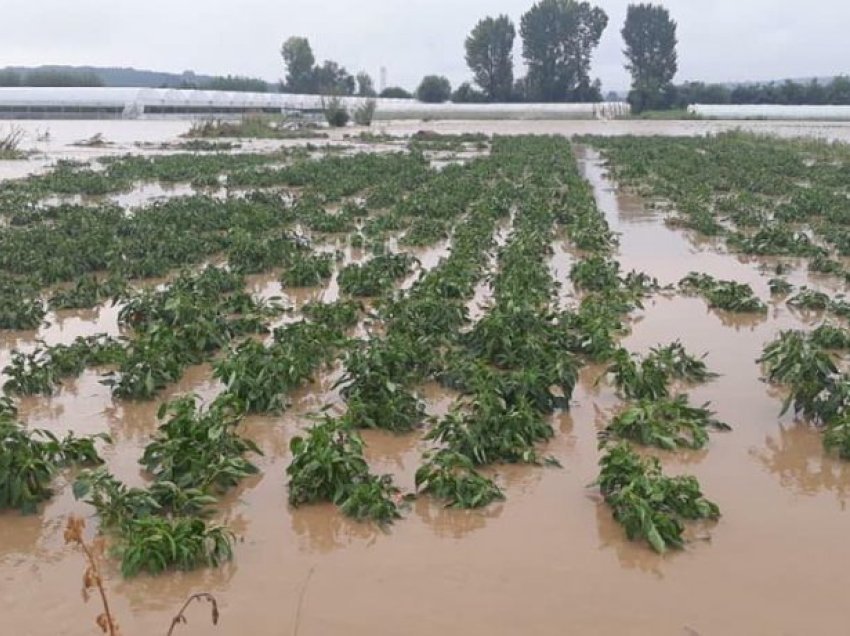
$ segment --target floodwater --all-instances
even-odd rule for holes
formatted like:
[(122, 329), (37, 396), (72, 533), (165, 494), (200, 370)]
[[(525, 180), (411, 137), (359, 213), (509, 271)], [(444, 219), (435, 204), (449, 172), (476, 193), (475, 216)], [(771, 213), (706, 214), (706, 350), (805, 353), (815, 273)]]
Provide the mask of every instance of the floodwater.
[[(782, 394), (760, 381), (756, 357), (778, 330), (812, 324), (776, 302), (762, 318), (743, 318), (708, 309), (702, 299), (660, 294), (634, 315), (625, 345), (636, 352), (679, 338), (692, 353), (708, 352), (707, 363), (721, 377), (690, 390), (693, 403), (707, 402), (734, 430), (713, 436), (707, 450), (661, 454), (666, 473), (698, 475), (705, 494), (721, 506), (720, 521), (690, 528), (687, 549), (658, 556), (642, 544), (628, 541), (591, 484), (597, 475), (597, 433), (620, 402), (604, 383), (596, 385), (601, 368), (584, 368), (571, 410), (552, 419), (557, 434), (545, 450), (562, 462), (562, 469), (502, 465), (489, 471), (504, 488), (508, 500), (480, 511), (450, 511), (426, 498), (415, 502), (387, 533), (346, 519), (331, 506), (288, 507), (286, 484), (289, 440), (310, 423), (305, 416), (333, 398), (334, 369), (294, 396), (292, 408), (279, 417), (248, 417), (241, 430), (261, 447), (260, 475), (246, 481), (224, 501), (220, 518), (239, 535), (234, 561), (219, 569), (122, 580), (113, 559), (105, 565), (111, 604), (125, 636), (166, 633), (173, 614), (189, 594), (209, 590), (219, 599), (222, 616), (218, 628), (210, 627), (206, 605), (194, 605), (178, 634), (348, 636), (460, 634), (476, 636), (591, 634), (840, 634), (845, 627), (847, 498), (850, 494), (850, 465), (825, 457), (818, 432), (779, 414)], [(78, 593), (84, 568), (82, 556), (62, 543), (62, 529), (69, 513), (87, 516), (91, 536), (97, 525), (89, 507), (72, 499), (67, 472), (56, 483), (56, 495), (37, 516), (0, 513), (0, 633), (80, 636), (97, 633), (93, 621), (100, 611), (94, 599), (85, 605)], [(646, 210), (637, 198), (613, 189), (596, 154), (579, 148), (579, 162), (613, 228), (621, 234), (618, 257), (625, 271), (636, 268), (671, 284), (692, 270), (751, 283), (759, 296), (768, 300), (767, 279), (756, 260), (742, 260), (686, 233), (666, 228), (660, 213)], [(136, 460), (155, 429), (157, 403), (114, 402), (94, 372), (88, 372), (51, 398), (27, 398), (20, 407), (27, 424), (83, 433), (109, 432), (116, 443), (103, 451), (111, 471), (134, 486), (143, 482)], [(367, 455), (374, 472), (391, 472), (404, 492), (413, 490), (413, 475), (427, 446), (419, 436), (366, 432)], [(198, 366), (160, 398), (190, 391), (210, 400), (220, 389), (207, 366)], [(576, 303), (567, 277), (572, 255), (559, 243), (549, 265), (562, 284), (560, 302)], [(429, 384), (421, 389), (432, 413), (446, 412), (452, 396)], [(63, 329), (40, 334), (55, 342), (88, 331), (67, 311)], [(802, 265), (789, 280), (835, 290), (837, 282), (821, 277), (810, 280)], [(106, 312), (91, 331), (114, 331), (114, 315)], [(595, 122), (558, 122), (552, 127), (587, 125)], [(251, 286), (264, 290), (274, 283), (257, 279)], [(420, 256), (432, 267), (437, 254)], [(521, 122), (533, 130), (546, 122)]]

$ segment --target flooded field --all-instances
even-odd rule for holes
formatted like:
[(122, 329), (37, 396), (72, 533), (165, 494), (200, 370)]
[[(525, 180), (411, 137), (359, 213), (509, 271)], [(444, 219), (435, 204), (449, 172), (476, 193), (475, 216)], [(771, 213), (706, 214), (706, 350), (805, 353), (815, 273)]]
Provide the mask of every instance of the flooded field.
[[(713, 433), (706, 448), (656, 452), (667, 475), (692, 474), (723, 515), (718, 520), (687, 524), (685, 549), (654, 553), (644, 541), (629, 541), (598, 489), (599, 434), (624, 403), (604, 376), (607, 364), (588, 360), (581, 367), (568, 410), (559, 409), (545, 418), (555, 434), (538, 448), (561, 464), (561, 468), (495, 462), (480, 469), (504, 491), (505, 499), (471, 511), (448, 508), (432, 497), (420, 496), (401, 508), (403, 517), (385, 529), (345, 517), (333, 503), (288, 506), (287, 468), (292, 461), (290, 441), (313, 425), (309, 415), (329, 404), (335, 414), (346, 408), (336, 384), (342, 373), (339, 355), (308, 383), (287, 396), (291, 406), (280, 414), (248, 414), (239, 426), (240, 434), (256, 443), (263, 455), (251, 458), (259, 470), (220, 498), (214, 518), (235, 532), (234, 558), (219, 567), (123, 578), (116, 558), (104, 564), (111, 605), (124, 635), (164, 633), (186, 596), (206, 590), (218, 598), (222, 621), (213, 629), (201, 604), (192, 608), (180, 634), (418, 635), (611, 634), (837, 634), (847, 622), (842, 601), (848, 576), (843, 554), (850, 489), (850, 464), (824, 451), (821, 431), (789, 414), (779, 416), (785, 390), (766, 383), (757, 361), (765, 345), (785, 329), (811, 330), (823, 321), (823, 313), (796, 311), (770, 292), (777, 257), (734, 254), (719, 240), (667, 225), (664, 212), (612, 180), (600, 151), (583, 141), (570, 148), (580, 174), (590, 184), (595, 205), (619, 240), (610, 255), (625, 273), (633, 269), (672, 287), (692, 271), (747, 284), (768, 305), (765, 313), (744, 314), (709, 308), (704, 299), (666, 288), (651, 294), (625, 318), (629, 329), (619, 344), (637, 354), (678, 339), (719, 377), (686, 388), (693, 405), (706, 403), (733, 430)], [(63, 530), (69, 514), (87, 518), (89, 538), (99, 526), (92, 507), (73, 497), (74, 470), (62, 470), (54, 483), (55, 494), (32, 515), (0, 511), (0, 626), (3, 634), (95, 634), (96, 599), (84, 603), (78, 594), (84, 567), (80, 553), (63, 543)], [(108, 433), (114, 442), (101, 448), (109, 472), (129, 486), (143, 487), (149, 480), (137, 462), (156, 431), (159, 404), (177, 395), (194, 392), (207, 404), (228, 388), (212, 374), (220, 353), (186, 371), (149, 401), (118, 399), (100, 381), (103, 370), (88, 368), (76, 379), (64, 380), (54, 396), (21, 396), (17, 415), (27, 426), (80, 434)], [(577, 135), (701, 135), (739, 128), (754, 132), (850, 141), (850, 125), (700, 122), (569, 122), (393, 123), (377, 129), (398, 136), (426, 128), (446, 134), (464, 132)], [(134, 143), (171, 141), (189, 125), (181, 122), (37, 122), (51, 130), (50, 141), (32, 143), (39, 154), (27, 161), (0, 164), (0, 176), (9, 179), (44, 170), (57, 158), (90, 159), (96, 151), (76, 154), (67, 144), (100, 131), (116, 145), (107, 154), (134, 152)], [(340, 271), (369, 260), (368, 246), (351, 246), (350, 236), (313, 233), (315, 253), (336, 254), (332, 274), (322, 285), (296, 289), (281, 282), (280, 267), (247, 276), (247, 290), (265, 299), (275, 297), (295, 311), (275, 319), (274, 326), (298, 320), (308, 299), (331, 303), (341, 298)], [(51, 346), (96, 333), (127, 334), (116, 307), (107, 301), (91, 309), (50, 311), (38, 331), (0, 330), (0, 364), (8, 365), (12, 350), (32, 351), (42, 341)], [(402, 493), (413, 492), (423, 452), (435, 447), (418, 429), (405, 434), (364, 429), (365, 457), (373, 474), (390, 473)], [(392, 284), (405, 296), (418, 289), (416, 282), (452, 255), (451, 245), (470, 217), (448, 219), (449, 236), (404, 248), (404, 228), (382, 232), (386, 250), (415, 255), (416, 265)], [(567, 221), (553, 229), (552, 254), (542, 255), (544, 269), (558, 285), (548, 299), (558, 311), (574, 310), (582, 296), (569, 277), (574, 264), (585, 258)], [(500, 252), (523, 227), (515, 209), (496, 221), (482, 274), (465, 302), (474, 325), (493, 308)], [(846, 288), (843, 278), (810, 272), (802, 259), (788, 259), (787, 282), (839, 295)], [(436, 419), (446, 415), (459, 393), (430, 378), (411, 389)], [(193, 193), (190, 187), (164, 187), (154, 182), (110, 198), (124, 208)], [(380, 335), (389, 321), (369, 297), (351, 336)], [(242, 151), (263, 150), (249, 141)]]

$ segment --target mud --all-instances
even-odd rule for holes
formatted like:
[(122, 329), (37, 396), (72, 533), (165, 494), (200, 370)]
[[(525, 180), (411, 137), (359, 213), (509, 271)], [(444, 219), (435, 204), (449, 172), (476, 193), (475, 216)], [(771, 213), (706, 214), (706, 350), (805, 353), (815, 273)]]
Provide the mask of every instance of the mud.
[[(504, 466), (489, 471), (504, 487), (508, 500), (479, 512), (447, 510), (428, 500), (417, 501), (388, 533), (346, 519), (330, 506), (288, 507), (285, 476), (291, 438), (310, 423), (305, 415), (338, 398), (330, 388), (337, 371), (332, 369), (294, 396), (292, 408), (278, 417), (250, 417), (242, 430), (262, 447), (261, 471), (224, 500), (221, 516), (239, 535), (234, 562), (219, 569), (122, 580), (113, 559), (106, 565), (111, 602), (125, 635), (166, 633), (172, 615), (188, 594), (205, 590), (217, 595), (223, 619), (213, 631), (201, 605), (194, 606), (179, 634), (419, 635), (704, 634), (794, 634), (839, 633), (845, 624), (847, 498), (850, 494), (850, 465), (825, 457), (818, 432), (779, 415), (782, 395), (760, 381), (756, 357), (778, 330), (804, 324), (781, 303), (771, 305), (769, 316), (754, 321), (707, 309), (702, 299), (656, 296), (635, 317), (625, 346), (638, 351), (679, 338), (691, 352), (708, 352), (707, 362), (720, 378), (690, 390), (693, 403), (708, 401), (734, 431), (714, 435), (707, 450), (662, 455), (667, 473), (692, 472), (724, 512), (720, 522), (692, 530), (686, 551), (660, 556), (626, 538), (590, 484), (597, 477), (597, 433), (619, 401), (605, 384), (595, 385), (602, 368), (584, 368), (571, 411), (554, 417), (555, 437), (545, 450), (561, 461), (563, 469)], [(84, 604), (78, 592), (84, 567), (81, 556), (61, 543), (64, 520), (70, 513), (88, 516), (90, 536), (97, 527), (89, 507), (73, 501), (67, 472), (56, 482), (56, 495), (37, 516), (0, 513), (0, 633), (92, 635), (97, 604)], [(621, 233), (618, 257), (626, 271), (635, 268), (671, 284), (692, 270), (750, 283), (767, 300), (767, 279), (758, 260), (744, 260), (664, 225), (662, 214), (646, 210), (636, 198), (616, 193), (593, 152), (579, 151), (580, 164), (613, 228)], [(50, 398), (28, 398), (22, 402), (21, 417), (31, 425), (84, 433), (109, 432), (116, 442), (104, 452), (110, 469), (133, 485), (143, 483), (137, 461), (156, 424), (157, 403), (114, 402), (91, 370)], [(413, 474), (427, 445), (420, 436), (366, 432), (368, 459), (376, 472), (392, 472), (403, 491), (413, 489)], [(113, 312), (70, 312), (38, 335), (53, 343), (96, 331), (116, 332)], [(205, 365), (193, 368), (164, 396), (193, 391), (210, 400), (221, 389)], [(570, 251), (558, 244), (549, 265), (563, 284), (561, 301), (569, 302)], [(453, 396), (434, 384), (419, 388), (433, 415), (448, 410)], [(11, 346), (31, 346), (36, 334), (16, 334), (1, 342), (4, 356)], [(276, 292), (274, 278), (255, 278), (250, 287), (265, 296)], [(789, 280), (817, 284), (800, 265)], [(287, 299), (297, 306), (317, 290), (306, 290)], [(432, 267), (442, 254), (439, 248), (421, 259)], [(588, 126), (595, 122), (557, 122), (553, 128)], [(487, 301), (484, 284), (477, 302)], [(603, 122), (621, 126), (645, 122)]]

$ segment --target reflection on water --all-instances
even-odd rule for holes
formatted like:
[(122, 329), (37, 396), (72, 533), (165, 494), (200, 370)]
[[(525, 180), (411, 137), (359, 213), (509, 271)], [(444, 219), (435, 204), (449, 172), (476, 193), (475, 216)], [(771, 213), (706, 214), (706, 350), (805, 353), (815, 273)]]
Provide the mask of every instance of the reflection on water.
[(382, 530), (370, 524), (362, 524), (343, 516), (333, 504), (317, 504), (300, 507), (292, 511), (291, 518), (292, 527), (299, 540), (301, 549), (319, 553), (329, 553), (348, 546), (355, 542), (361, 542), (367, 546), (373, 545), (384, 534)]
[(776, 433), (765, 436), (763, 448), (752, 449), (752, 454), (763, 466), (780, 480), (782, 486), (796, 493), (809, 496), (816, 496), (825, 492), (834, 494), (838, 501), (842, 510), (846, 509), (848, 496), (850, 492), (850, 464), (826, 454), (819, 436), (808, 423), (779, 424)]

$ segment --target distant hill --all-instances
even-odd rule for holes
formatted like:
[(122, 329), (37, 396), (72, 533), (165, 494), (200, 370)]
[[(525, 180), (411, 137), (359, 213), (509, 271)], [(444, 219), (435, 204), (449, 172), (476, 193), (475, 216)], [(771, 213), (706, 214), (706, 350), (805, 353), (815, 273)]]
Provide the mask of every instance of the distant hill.
[[(0, 70), (0, 72), (11, 72), (23, 75), (33, 72), (40, 73), (44, 72), (68, 74), (91, 75), (98, 77), (104, 86), (111, 87), (192, 88), (201, 87), (216, 80), (219, 76), (201, 75), (189, 70), (182, 73), (172, 73), (130, 68), (58, 65), (45, 65), (34, 67), (10, 66)], [(266, 82), (269, 91), (276, 90), (276, 85)]]

